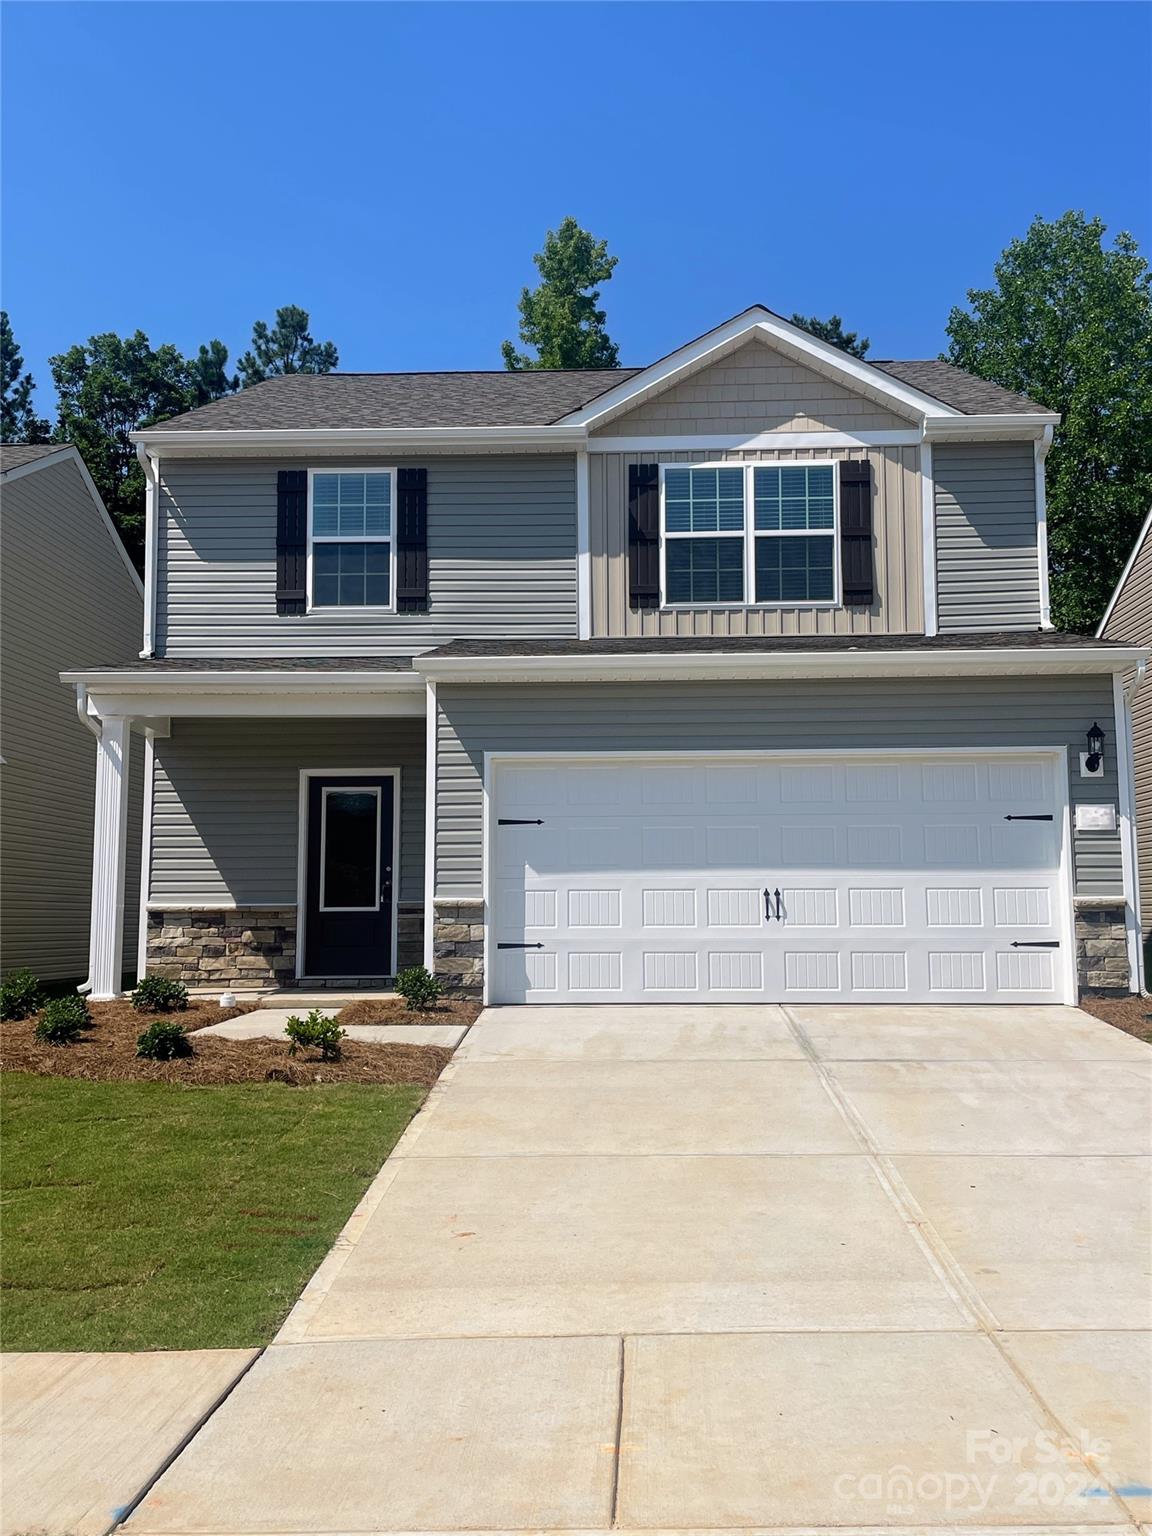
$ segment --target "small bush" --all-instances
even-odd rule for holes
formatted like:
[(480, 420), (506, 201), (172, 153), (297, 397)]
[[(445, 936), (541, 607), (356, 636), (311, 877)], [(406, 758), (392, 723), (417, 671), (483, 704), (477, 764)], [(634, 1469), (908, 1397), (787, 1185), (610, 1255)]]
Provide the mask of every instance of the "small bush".
[(51, 999), (45, 1004), (34, 1030), (35, 1037), (41, 1042), (56, 1045), (66, 1045), (74, 1042), (90, 1022), (88, 1007), (83, 997), (74, 994)]
[(192, 1055), (193, 1051), (184, 1026), (174, 1021), (158, 1019), (151, 1022), (137, 1040), (136, 1056), (159, 1061), (167, 1061)]
[(442, 983), (423, 966), (413, 966), (398, 973), (396, 980), (397, 991), (403, 996), (409, 1010), (428, 1011), (442, 995), (444, 990)]
[(163, 1013), (186, 1010), (189, 1001), (187, 987), (180, 981), (157, 975), (146, 975), (139, 983), (131, 998), (132, 1006), (139, 1012), (159, 1012)]
[(38, 1011), (43, 1001), (43, 996), (39, 979), (30, 969), (20, 968), (9, 973), (0, 984), (0, 1020), (21, 1020)]
[(319, 1009), (312, 1009), (305, 1020), (293, 1015), (287, 1020), (285, 1031), (289, 1041), (289, 1056), (295, 1056), (299, 1047), (311, 1047), (319, 1049), (323, 1061), (334, 1061), (339, 1059), (341, 1052), (341, 1042), (346, 1032), (332, 1019), (325, 1017)]

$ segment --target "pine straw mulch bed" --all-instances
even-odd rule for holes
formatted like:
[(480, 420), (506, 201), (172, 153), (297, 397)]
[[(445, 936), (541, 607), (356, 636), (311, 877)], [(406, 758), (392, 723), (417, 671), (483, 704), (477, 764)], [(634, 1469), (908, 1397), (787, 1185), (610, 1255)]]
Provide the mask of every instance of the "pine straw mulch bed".
[(383, 1024), (412, 1026), (429, 1025), (472, 1025), (481, 1011), (481, 1006), (470, 1001), (444, 998), (427, 1010), (419, 1011), (409, 1010), (402, 997), (397, 996), (378, 1000), (358, 1000), (343, 1007), (336, 1015), (337, 1021), (343, 1027)]
[[(248, 1007), (222, 1009), (213, 1001), (192, 1000), (186, 1010), (164, 1015), (136, 1012), (128, 1001), (90, 1004), (91, 1026), (75, 1044), (63, 1046), (40, 1043), (34, 1036), (36, 1017), (0, 1024), (0, 1069), (102, 1081), (147, 1081), (200, 1086), (272, 1081), (306, 1087), (317, 1083), (433, 1085), (453, 1052), (436, 1046), (342, 1042), (341, 1060), (324, 1063), (312, 1049), (289, 1056), (287, 1041), (264, 1039), (236, 1041), (214, 1036), (198, 1036), (190, 1041), (194, 1055), (162, 1063), (135, 1056), (137, 1038), (156, 1016), (183, 1023), (188, 1032), (253, 1011)], [(442, 1022), (442, 1017), (429, 1015), (429, 1022)]]
[(1130, 994), (1122, 998), (1082, 996), (1078, 1005), (1082, 1010), (1147, 1043), (1152, 1044), (1152, 998)]

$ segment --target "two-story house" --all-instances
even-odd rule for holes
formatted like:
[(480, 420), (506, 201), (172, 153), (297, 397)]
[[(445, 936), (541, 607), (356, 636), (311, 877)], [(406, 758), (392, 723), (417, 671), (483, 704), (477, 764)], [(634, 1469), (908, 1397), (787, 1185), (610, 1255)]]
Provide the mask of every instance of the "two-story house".
[(145, 737), (147, 966), (211, 987), (378, 980), (421, 958), (450, 982), (494, 1002), (1063, 1002), (1084, 988), (1134, 988), (1138, 969), (1127, 706), (1120, 680), (1142, 649), (1053, 631), (1048, 618), (1043, 462), (1057, 418), (1039, 405), (938, 362), (860, 362), (756, 306), (646, 368), (610, 371), (280, 377), (136, 435), (148, 483), (147, 636), (137, 665), (67, 674), (103, 727), (93, 918), (104, 944), (96, 996), (110, 995), (118, 979), (124, 765), (133, 728)]

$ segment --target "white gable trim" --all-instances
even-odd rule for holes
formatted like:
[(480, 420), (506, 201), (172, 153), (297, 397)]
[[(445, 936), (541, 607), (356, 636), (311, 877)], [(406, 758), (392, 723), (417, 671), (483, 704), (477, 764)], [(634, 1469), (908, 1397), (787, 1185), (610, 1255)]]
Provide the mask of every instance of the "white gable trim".
[(1096, 631), (1097, 638), (1101, 638), (1112, 614), (1117, 601), (1141, 551), (1145, 541), (1152, 532), (1152, 508), (1149, 513), (1135, 542), (1129, 557)]
[(835, 378), (885, 400), (894, 407), (921, 420), (928, 417), (963, 418), (961, 412), (818, 339), (760, 306), (753, 307), (657, 362), (580, 409), (560, 419), (559, 424), (593, 426), (636, 404), (656, 391), (665, 389), (731, 350), (745, 339), (769, 342), (789, 356)]

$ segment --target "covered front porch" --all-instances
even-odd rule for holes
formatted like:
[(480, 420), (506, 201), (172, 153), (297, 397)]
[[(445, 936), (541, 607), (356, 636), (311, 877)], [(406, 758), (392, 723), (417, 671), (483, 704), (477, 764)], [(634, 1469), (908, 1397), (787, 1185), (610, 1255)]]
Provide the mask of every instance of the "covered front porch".
[[(387, 986), (400, 969), (432, 959), (425, 945), (426, 863), (426, 685), (406, 658), (347, 659), (313, 667), (296, 660), (290, 670), (264, 660), (207, 662), (149, 661), (127, 668), (64, 675), (98, 736), (90, 966), (93, 1000), (117, 996), (123, 968), (172, 976), (194, 990), (257, 992), (289, 988), (310, 991)], [(125, 953), (123, 925), (126, 882), (125, 836), (130, 758), (137, 749), (144, 754), (145, 799), (137, 954)]]

